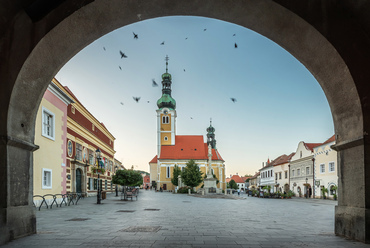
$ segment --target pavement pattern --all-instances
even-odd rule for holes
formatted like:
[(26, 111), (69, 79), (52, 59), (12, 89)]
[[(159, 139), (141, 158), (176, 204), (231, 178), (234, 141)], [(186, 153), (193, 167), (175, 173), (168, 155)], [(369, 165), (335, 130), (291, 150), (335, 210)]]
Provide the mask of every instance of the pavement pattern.
[(37, 234), (18, 239), (8, 243), (3, 247), (71, 247), (75, 246), (88, 247), (161, 247), (180, 248), (213, 247), (231, 248), (254, 247), (346, 247), (370, 247), (365, 244), (334, 235), (334, 207), (338, 202), (330, 200), (296, 198), (290, 199), (268, 199), (249, 197), (242, 195), (236, 199), (214, 199), (190, 196), (185, 194), (178, 194), (141, 190), (137, 200), (122, 201), (113, 194), (108, 194), (106, 199), (100, 205), (96, 204), (96, 197), (88, 197), (80, 200), (77, 205), (65, 206), (49, 209), (44, 208), (36, 212), (37, 218)]

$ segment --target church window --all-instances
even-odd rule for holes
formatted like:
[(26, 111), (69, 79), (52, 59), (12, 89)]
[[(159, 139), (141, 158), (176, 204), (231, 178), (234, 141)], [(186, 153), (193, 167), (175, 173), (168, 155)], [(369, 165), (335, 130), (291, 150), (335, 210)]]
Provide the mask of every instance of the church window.
[(168, 165), (166, 168), (166, 178), (170, 178), (170, 168)]
[(169, 122), (169, 116), (163, 116), (162, 119), (162, 123), (164, 124), (168, 124)]

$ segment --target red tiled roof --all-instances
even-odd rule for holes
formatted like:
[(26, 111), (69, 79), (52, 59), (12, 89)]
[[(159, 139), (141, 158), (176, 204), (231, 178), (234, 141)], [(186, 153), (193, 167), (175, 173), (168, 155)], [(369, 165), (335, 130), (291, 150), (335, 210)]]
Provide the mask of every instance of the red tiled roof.
[(330, 143), (335, 141), (336, 139), (334, 134), (333, 136), (332, 136), (327, 140), (324, 142), (322, 143), (325, 144)]
[[(159, 159), (167, 159), (188, 160), (192, 159), (197, 160), (208, 160), (208, 148), (206, 143), (204, 143), (202, 135), (176, 135), (175, 140), (175, 145), (161, 145), (161, 153)], [(212, 148), (212, 160), (217, 161), (224, 161), (218, 151)]]
[(233, 180), (237, 183), (245, 183), (245, 181), (243, 181), (243, 179), (238, 175), (233, 175), (231, 178), (231, 180)]
[(250, 176), (246, 177), (241, 177), (243, 181), (245, 181), (250, 178), (252, 177)]
[(157, 155), (149, 162), (150, 163), (157, 163)]
[(323, 144), (321, 143), (304, 143), (304, 144), (306, 147), (308, 149), (312, 151), (313, 151), (313, 148), (319, 146)]

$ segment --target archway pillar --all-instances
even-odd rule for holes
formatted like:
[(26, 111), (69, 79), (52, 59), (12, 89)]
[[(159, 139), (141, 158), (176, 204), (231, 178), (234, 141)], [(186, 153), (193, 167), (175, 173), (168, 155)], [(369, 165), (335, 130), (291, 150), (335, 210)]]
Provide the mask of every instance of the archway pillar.
[(36, 233), (36, 223), (35, 208), (33, 208), (33, 202), (32, 195), (33, 187), (31, 179), (33, 175), (33, 151), (37, 150), (39, 147), (31, 143), (7, 136), (0, 136), (0, 172), (0, 244), (2, 244), (13, 239)]
[(366, 243), (370, 243), (370, 187), (370, 145), (369, 138), (367, 135), (356, 139), (339, 143), (331, 147), (338, 152), (338, 205), (335, 209), (335, 234), (361, 241)]

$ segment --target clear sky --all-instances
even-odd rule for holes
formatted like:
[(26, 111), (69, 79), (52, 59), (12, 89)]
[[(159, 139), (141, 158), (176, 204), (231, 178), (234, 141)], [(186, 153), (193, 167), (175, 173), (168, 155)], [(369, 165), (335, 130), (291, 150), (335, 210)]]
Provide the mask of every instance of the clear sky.
[[(81, 51), (66, 64), (55, 76), (62, 84), (68, 86), (81, 102), (99, 121), (103, 122), (116, 139), (115, 143), (116, 157), (129, 169), (133, 164), (136, 169), (149, 171), (148, 163), (156, 154), (156, 102), (161, 96), (161, 76), (165, 71), (165, 55), (169, 56), (169, 72), (172, 76), (172, 97), (177, 101), (177, 135), (204, 135), (205, 139), (210, 117), (216, 130), (217, 148), (225, 160), (226, 174), (253, 174), (261, 168), (263, 162), (295, 151), (299, 142), (318, 143), (323, 142), (334, 134), (333, 120), (327, 100), (319, 84), (306, 68), (285, 50), (270, 40), (248, 29), (234, 24), (213, 19), (198, 17), (164, 17), (139, 22), (118, 29), (100, 38)], [(158, 83), (160, 87), (152, 87), (152, 78)], [(127, 58), (121, 58), (119, 50), (126, 54)], [(132, 97), (142, 97), (137, 104)], [(134, 39), (133, 32), (138, 33), (138, 39)], [(234, 104), (230, 99), (231, 97), (238, 99)]]

